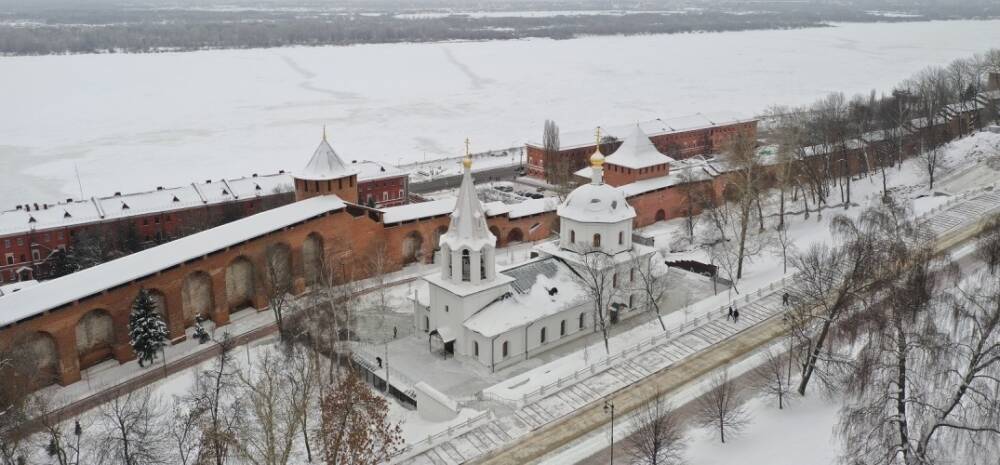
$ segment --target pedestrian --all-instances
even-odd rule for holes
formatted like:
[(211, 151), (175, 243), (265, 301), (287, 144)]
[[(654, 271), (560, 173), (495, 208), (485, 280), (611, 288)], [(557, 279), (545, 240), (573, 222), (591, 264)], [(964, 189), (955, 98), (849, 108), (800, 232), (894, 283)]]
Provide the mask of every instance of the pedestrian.
[(728, 311), (727, 320), (732, 320), (734, 315), (734, 311), (732, 306), (730, 304)]
[(738, 309), (735, 309), (733, 313), (733, 321), (737, 323), (738, 323), (739, 313)]
[(398, 332), (397, 328), (395, 325), (393, 328), (393, 339), (397, 338)]
[(790, 297), (788, 293), (786, 292), (784, 292), (782, 298), (782, 304), (783, 306), (787, 306), (789, 303), (789, 299)]

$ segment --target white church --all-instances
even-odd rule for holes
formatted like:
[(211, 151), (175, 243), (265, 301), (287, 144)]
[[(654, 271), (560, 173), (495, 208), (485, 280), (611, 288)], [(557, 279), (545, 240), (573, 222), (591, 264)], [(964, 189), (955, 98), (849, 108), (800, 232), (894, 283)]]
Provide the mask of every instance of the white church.
[(591, 157), (592, 181), (573, 190), (558, 209), (561, 237), (535, 246), (539, 258), (498, 271), (495, 260), (496, 237), (489, 231), (483, 207), (477, 197), (471, 173), (471, 158), (464, 159), (464, 175), (447, 233), (441, 236), (439, 256), (435, 262), (443, 264), (440, 272), (424, 277), (428, 284), (429, 294), (415, 300), (414, 323), (418, 332), (427, 335), (429, 351), (475, 360), (493, 372), (595, 331), (595, 308), (592, 287), (585, 284), (588, 270), (598, 270), (613, 287), (600, 295), (610, 296), (604, 309), (605, 321), (613, 323), (637, 314), (644, 304), (644, 293), (638, 289), (635, 267), (647, 264), (655, 249), (632, 242), (633, 220), (636, 214), (620, 190), (603, 182), (603, 155), (598, 151)]

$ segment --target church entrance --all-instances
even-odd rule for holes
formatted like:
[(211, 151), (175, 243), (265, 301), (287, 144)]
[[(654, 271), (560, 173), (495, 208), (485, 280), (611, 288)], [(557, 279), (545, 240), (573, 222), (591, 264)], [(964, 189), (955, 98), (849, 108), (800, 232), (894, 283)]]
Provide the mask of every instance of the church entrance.
[(454, 348), (455, 340), (454, 331), (450, 328), (437, 328), (429, 333), (428, 338), (429, 351), (434, 354), (438, 354), (442, 356), (442, 358), (454, 357)]

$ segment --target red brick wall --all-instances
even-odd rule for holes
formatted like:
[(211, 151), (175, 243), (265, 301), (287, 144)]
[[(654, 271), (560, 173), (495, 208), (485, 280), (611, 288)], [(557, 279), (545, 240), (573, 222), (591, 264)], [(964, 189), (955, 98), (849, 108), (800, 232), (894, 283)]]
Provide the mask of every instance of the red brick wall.
[(380, 179), (361, 181), (358, 184), (358, 199), (365, 205), (369, 205), (369, 197), (373, 200), (377, 208), (381, 208), (400, 205), (407, 203), (408, 193), (407, 175)]
[(295, 179), (296, 200), (302, 200), (316, 196), (332, 194), (336, 195), (345, 201), (351, 203), (358, 203), (357, 175), (352, 175), (347, 177), (338, 179), (322, 181), (313, 181), (309, 180)]

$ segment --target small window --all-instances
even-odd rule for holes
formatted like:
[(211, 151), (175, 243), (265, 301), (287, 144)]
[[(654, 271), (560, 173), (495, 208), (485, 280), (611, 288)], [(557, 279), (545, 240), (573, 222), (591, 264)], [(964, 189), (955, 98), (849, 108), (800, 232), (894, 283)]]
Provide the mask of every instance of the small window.
[(502, 344), (502, 358), (506, 358), (508, 355), (508, 343), (509, 342), (505, 341)]
[(592, 246), (596, 248), (601, 246), (601, 235), (599, 234), (595, 234), (593, 235)]
[(570, 241), (571, 243), (575, 243), (576, 239), (575, 238), (575, 231), (572, 231), (571, 229), (570, 236)]
[(148, 218), (144, 218), (142, 224), (145, 225), (143, 226), (148, 225)]
[(7, 254), (6, 257), (6, 261), (7, 265), (13, 265), (14, 263), (14, 255), (12, 254)]
[(387, 192), (383, 192), (383, 201), (388, 201), (389, 199), (389, 193)]
[(618, 276), (617, 272), (613, 274), (613, 287), (616, 288), (618, 287)]
[(539, 339), (541, 344), (544, 344), (546, 341), (546, 337), (547, 331), (546, 333), (547, 328), (543, 327), (540, 330), (540, 334)]
[(424, 316), (424, 331), (427, 332), (429, 331), (429, 318), (428, 316)]
[(404, 192), (403, 190), (399, 190), (398, 198), (401, 199), (404, 197)]
[(634, 282), (635, 280), (635, 268), (631, 268), (633, 269), (630, 269), (630, 282)]
[(17, 238), (17, 244), (18, 246), (22, 246), (23, 244), (23, 238), (19, 238), (21, 237)]
[(5, 239), (4, 242), (4, 247), (7, 248), (11, 248), (11, 243), (10, 239)]
[(566, 334), (566, 322), (567, 321), (563, 320), (560, 323), (560, 336), (565, 336)]
[(620, 231), (618, 237), (618, 243), (619, 245), (623, 245), (624, 243), (624, 232), (622, 231)]
[(449, 312), (450, 309), (448, 305), (445, 305), (445, 309), (444, 307), (446, 313)]
[(479, 355), (479, 346), (477, 341), (473, 341), (473, 353), (475, 357), (478, 357)]

